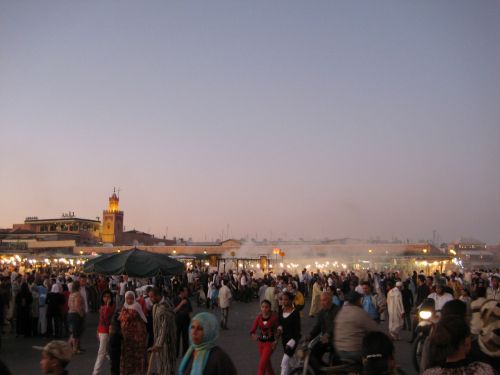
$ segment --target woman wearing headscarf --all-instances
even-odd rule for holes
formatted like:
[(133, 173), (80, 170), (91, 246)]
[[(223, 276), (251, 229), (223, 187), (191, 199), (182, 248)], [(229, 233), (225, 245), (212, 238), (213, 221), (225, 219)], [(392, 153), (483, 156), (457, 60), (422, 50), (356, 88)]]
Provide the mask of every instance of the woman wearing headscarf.
[(135, 294), (131, 291), (125, 292), (125, 300), (121, 311), (119, 317), (122, 335), (121, 356), (120, 366), (122, 375), (137, 373), (141, 374), (145, 372), (145, 354), (147, 346), (147, 333), (146, 324), (147, 320), (140, 304), (135, 301)]
[(221, 374), (228, 375), (236, 375), (237, 371), (230, 357), (219, 347), (215, 343), (218, 337), (219, 331), (219, 325), (215, 316), (210, 313), (205, 312), (197, 314), (191, 321), (190, 330), (190, 345), (180, 364), (178, 372), (179, 375), (217, 375)]
[(62, 325), (62, 307), (65, 303), (64, 296), (61, 292), (61, 288), (58, 283), (54, 283), (51, 288), (51, 291), (47, 295), (46, 301), (47, 307), (47, 336), (50, 337), (53, 335), (56, 339), (61, 337)]
[(23, 335), (26, 337), (30, 335), (31, 327), (30, 321), (31, 317), (31, 307), (33, 299), (31, 292), (29, 289), (28, 284), (25, 282), (21, 284), (20, 290), (17, 294), (15, 299), (16, 311), (16, 331), (17, 335)]

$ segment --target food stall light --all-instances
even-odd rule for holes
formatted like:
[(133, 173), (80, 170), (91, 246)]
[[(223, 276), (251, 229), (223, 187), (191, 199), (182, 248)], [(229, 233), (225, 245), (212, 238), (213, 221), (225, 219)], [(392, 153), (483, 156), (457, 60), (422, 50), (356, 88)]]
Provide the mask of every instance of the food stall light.
[(307, 269), (308, 269), (312, 266), (309, 264), (308, 264), (304, 267)]
[(209, 262), (205, 262), (205, 266), (209, 266)]
[(258, 264), (257, 263), (256, 268), (260, 269), (260, 264)]

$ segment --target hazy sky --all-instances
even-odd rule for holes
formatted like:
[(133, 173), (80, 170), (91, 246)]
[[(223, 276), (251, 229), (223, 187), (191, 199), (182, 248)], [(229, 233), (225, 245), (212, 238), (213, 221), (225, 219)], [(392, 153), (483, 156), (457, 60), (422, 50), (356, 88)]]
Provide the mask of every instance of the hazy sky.
[(25, 216), (56, 217), (69, 209), (82, 217), (100, 217), (114, 186), (120, 187), (126, 226), (163, 235), (168, 225), (168, 236), (216, 239), (229, 223), (231, 236), (306, 238), (341, 237), (430, 239), (435, 228), (443, 241), (471, 235), (491, 243), (500, 243), (500, 1), (493, 1), (165, 1), (36, 1), (0, 1), (0, 228), (24, 221)]

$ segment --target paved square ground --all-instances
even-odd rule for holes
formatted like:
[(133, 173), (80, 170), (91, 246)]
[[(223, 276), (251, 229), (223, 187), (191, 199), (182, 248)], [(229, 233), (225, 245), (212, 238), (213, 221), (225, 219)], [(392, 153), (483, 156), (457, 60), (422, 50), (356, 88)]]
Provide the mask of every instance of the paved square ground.
[[(236, 366), (240, 375), (255, 375), (257, 371), (258, 355), (256, 343), (250, 339), (249, 332), (254, 319), (259, 310), (259, 305), (257, 301), (249, 303), (234, 302), (231, 307), (229, 319), (229, 330), (221, 332), (218, 344), (229, 354)], [(39, 366), (40, 352), (31, 347), (35, 345), (42, 346), (48, 341), (41, 338), (17, 338), (11, 334), (3, 337), (3, 346), (0, 357), (9, 367), (14, 375), (22, 375), (41, 374)], [(91, 375), (98, 348), (98, 343), (96, 337), (97, 314), (90, 313), (88, 317), (88, 326), (84, 335), (82, 345), (87, 350), (83, 354), (75, 356), (69, 366), (69, 375)], [(396, 356), (397, 362), (405, 371), (408, 375), (416, 374), (411, 365), (411, 345), (404, 340), (396, 342)], [(273, 355), (272, 360), (275, 372), (279, 373), (279, 366), (283, 352), (280, 344)], [(309, 332), (315, 321), (305, 314), (302, 320), (302, 331), (304, 335)], [(409, 332), (403, 332), (403, 339), (409, 339)], [(194, 307), (195, 312), (207, 310)], [(105, 374), (110, 374), (107, 367)], [(308, 305), (304, 311), (308, 311)], [(215, 315), (219, 315), (217, 310)]]

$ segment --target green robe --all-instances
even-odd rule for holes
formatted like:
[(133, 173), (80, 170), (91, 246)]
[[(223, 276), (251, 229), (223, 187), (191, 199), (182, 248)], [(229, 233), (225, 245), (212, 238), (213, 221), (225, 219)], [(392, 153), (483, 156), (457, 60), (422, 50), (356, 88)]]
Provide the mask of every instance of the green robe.
[(154, 346), (159, 348), (156, 355), (158, 374), (161, 375), (175, 375), (176, 371), (176, 331), (175, 314), (170, 307), (168, 307), (166, 303), (161, 302), (153, 306), (153, 320)]

